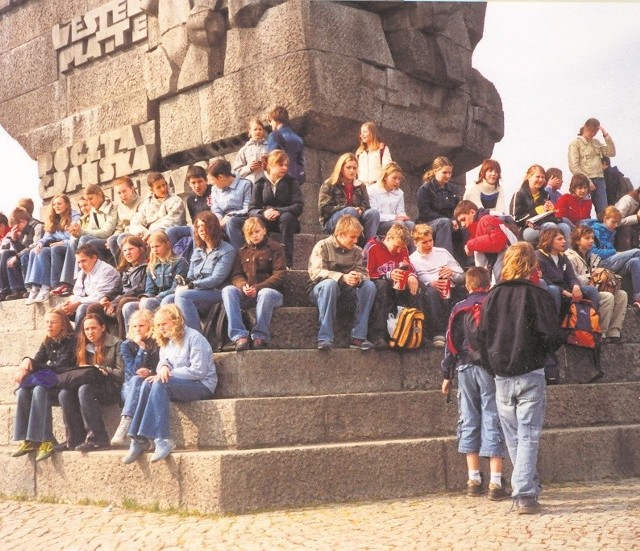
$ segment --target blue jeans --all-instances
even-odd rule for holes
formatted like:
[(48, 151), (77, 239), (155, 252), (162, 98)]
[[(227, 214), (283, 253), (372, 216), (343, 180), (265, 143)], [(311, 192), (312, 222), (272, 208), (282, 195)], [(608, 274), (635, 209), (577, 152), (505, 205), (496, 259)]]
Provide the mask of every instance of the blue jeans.
[[(580, 288), (583, 298), (590, 301), (596, 310), (598, 310), (600, 301), (599, 293), (596, 288), (590, 285), (581, 285)], [(562, 295), (562, 288), (553, 284), (546, 284), (547, 290), (551, 293), (558, 313), (560, 312)]]
[(600, 216), (605, 209), (608, 205), (608, 202), (606, 192), (606, 186), (605, 179), (602, 177), (598, 178), (591, 178), (591, 182), (595, 185), (595, 190), (591, 192), (591, 197), (594, 208), (595, 208), (596, 216)]
[(222, 292), (218, 289), (189, 289), (176, 294), (169, 295), (161, 302), (164, 304), (173, 302), (179, 307), (185, 319), (185, 325), (202, 333), (202, 329), (200, 319), (200, 314), (207, 312), (216, 304), (222, 301)]
[(213, 398), (213, 393), (200, 381), (184, 379), (171, 376), (166, 384), (156, 380), (151, 383), (142, 381), (139, 387), (139, 394), (128, 435), (132, 437), (141, 437), (151, 439), (167, 439), (171, 437), (170, 430), (170, 402), (188, 402)]
[(53, 441), (54, 439), (52, 425), (52, 396), (56, 391), (40, 386), (36, 386), (32, 388), (19, 388), (17, 392), (16, 417), (14, 435), (14, 440), (18, 441), (25, 440), (36, 442)]
[(538, 370), (518, 376), (506, 377), (496, 376), (496, 400), (498, 414), (513, 467), (512, 480), (512, 497), (536, 497), (539, 492), (539, 478), (537, 472), (537, 459), (542, 428), (544, 420), (546, 401), (546, 384), (543, 370)]
[(609, 269), (623, 276), (628, 273), (631, 277), (634, 297), (634, 301), (640, 300), (640, 249), (633, 249), (617, 253), (601, 261), (601, 266)]
[(458, 366), (458, 396), (459, 418), (457, 434), (458, 438), (458, 452), (463, 453), (477, 453), (484, 457), (503, 457), (505, 452), (503, 434), (500, 426), (496, 403), (496, 386), (493, 376), (480, 366), (469, 364)]
[(245, 242), (242, 228), (247, 216), (233, 216), (227, 220), (223, 228), (225, 233), (227, 236), (230, 244), (236, 249), (241, 248)]
[(283, 294), (273, 288), (264, 288), (259, 290), (255, 298), (246, 296), (240, 289), (232, 285), (228, 285), (222, 289), (222, 300), (228, 319), (228, 335), (231, 341), (235, 342), (240, 338), (249, 336), (249, 332), (244, 325), (242, 318), (242, 309), (256, 306), (256, 323), (250, 332), (253, 339), (262, 339), (268, 342), (271, 338), (269, 328), (274, 308), (281, 306), (283, 302)]
[(342, 216), (349, 215), (353, 216), (359, 220), (363, 226), (364, 230), (364, 237), (365, 243), (369, 241), (370, 238), (377, 235), (380, 215), (376, 209), (367, 209), (361, 216), (355, 207), (345, 207), (332, 215), (325, 223), (323, 227), (324, 232), (328, 234), (332, 234), (338, 221)]
[(354, 317), (354, 323), (351, 334), (351, 338), (363, 339), (367, 338), (368, 323), (369, 317), (376, 293), (375, 284), (369, 280), (365, 280), (357, 287), (340, 286), (334, 279), (324, 279), (315, 285), (310, 293), (310, 299), (318, 306), (320, 327), (318, 335), (318, 342), (334, 342), (334, 323), (337, 311), (337, 300), (344, 295), (353, 295), (356, 302)]
[(33, 248), (29, 254), (29, 259), (24, 281), (27, 286), (32, 285), (39, 287), (43, 285), (50, 286), (51, 272), (51, 249), (48, 247), (43, 247), (38, 255)]
[(17, 256), (15, 252), (9, 249), (0, 251), (0, 286), (2, 291), (7, 293), (11, 290), (24, 289), (24, 284), (22, 274), (21, 264), (19, 259), (14, 267), (9, 267), (7, 264), (10, 259)]
[(453, 236), (452, 219), (442, 217), (431, 221), (427, 223), (433, 229), (434, 244), (435, 246), (444, 248), (453, 254)]
[(52, 262), (51, 276), (52, 280), (52, 286), (58, 286), (53, 284), (54, 277), (60, 283), (64, 283), (73, 286), (76, 272), (75, 252), (78, 245), (77, 241), (71, 241), (63, 245), (51, 248)]
[(172, 247), (181, 239), (185, 237), (193, 237), (192, 228), (191, 226), (172, 226), (164, 230), (170, 242)]
[(541, 232), (546, 229), (552, 228), (556, 228), (560, 229), (564, 236), (568, 247), (571, 242), (571, 226), (564, 222), (555, 223), (553, 222), (545, 222), (540, 225), (538, 229), (527, 227), (523, 230), (522, 236), (523, 240), (528, 242), (536, 246)]

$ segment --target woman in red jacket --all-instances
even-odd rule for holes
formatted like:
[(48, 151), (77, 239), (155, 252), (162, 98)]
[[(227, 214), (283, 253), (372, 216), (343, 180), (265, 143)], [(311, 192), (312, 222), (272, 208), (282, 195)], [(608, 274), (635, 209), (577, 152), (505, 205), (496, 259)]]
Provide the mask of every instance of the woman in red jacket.
[(572, 177), (569, 188), (569, 194), (562, 195), (558, 200), (556, 204), (556, 216), (564, 221), (570, 221), (573, 226), (577, 225), (583, 220), (591, 218), (592, 200), (588, 195), (589, 193), (590, 180), (583, 174), (577, 174)]

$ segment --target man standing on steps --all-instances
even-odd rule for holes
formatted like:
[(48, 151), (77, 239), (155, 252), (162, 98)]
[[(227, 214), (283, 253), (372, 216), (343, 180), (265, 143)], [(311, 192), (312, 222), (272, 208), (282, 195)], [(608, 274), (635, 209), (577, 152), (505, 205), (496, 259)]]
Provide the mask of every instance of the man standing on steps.
[(287, 109), (281, 106), (275, 106), (268, 114), (269, 123), (272, 127), (272, 131), (267, 138), (267, 148), (268, 152), (278, 149), (285, 151), (289, 157), (288, 175), (296, 180), (300, 186), (305, 182), (306, 177), (304, 164), (303, 145), (303, 141), (301, 137), (295, 133), (289, 125), (289, 115)]

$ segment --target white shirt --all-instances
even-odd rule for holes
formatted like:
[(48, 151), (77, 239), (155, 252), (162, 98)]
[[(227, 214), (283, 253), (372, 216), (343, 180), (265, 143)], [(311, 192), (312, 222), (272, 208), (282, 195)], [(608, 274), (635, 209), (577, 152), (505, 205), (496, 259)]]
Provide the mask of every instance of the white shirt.
[(452, 277), (452, 284), (462, 284), (464, 280), (464, 271), (452, 255), (444, 248), (434, 247), (430, 253), (423, 255), (416, 251), (411, 254), (409, 258), (411, 263), (415, 270), (420, 282), (427, 286), (439, 279), (438, 274), (440, 268), (445, 266), (451, 269), (454, 273)]

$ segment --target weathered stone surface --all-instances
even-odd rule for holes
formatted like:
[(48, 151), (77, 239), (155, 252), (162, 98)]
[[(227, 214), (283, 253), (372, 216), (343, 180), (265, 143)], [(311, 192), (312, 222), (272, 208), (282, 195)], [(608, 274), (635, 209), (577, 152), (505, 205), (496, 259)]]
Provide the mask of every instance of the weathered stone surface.
[(189, 42), (186, 24), (181, 24), (170, 29), (163, 33), (162, 38), (162, 48), (172, 64), (178, 67), (182, 66), (189, 47)]
[(189, 0), (159, 0), (157, 10), (160, 34), (164, 35), (168, 30), (185, 23), (188, 17), (191, 8)]
[(177, 90), (177, 79), (179, 72), (177, 67), (173, 66), (163, 47), (159, 47), (145, 55), (143, 62), (144, 80), (147, 94), (150, 100), (154, 100), (165, 97), (173, 93)]
[[(57, 81), (6, 101), (0, 105), (0, 112), (2, 126), (10, 134), (17, 135), (25, 126), (29, 128), (37, 128), (54, 123), (67, 116), (66, 87)], [(42, 109), (43, 105), (48, 105), (49, 109)]]
[(159, 110), (161, 155), (164, 156), (201, 146), (203, 142), (200, 126), (201, 114), (199, 98), (197, 92), (191, 91), (173, 97), (162, 103)]
[(34, 475), (34, 461), (30, 459), (17, 460), (11, 457), (9, 453), (0, 453), (0, 468), (3, 474), (2, 479), (2, 487), (0, 491), (4, 495), (15, 498), (22, 498), (33, 499), (36, 495), (36, 481)]

